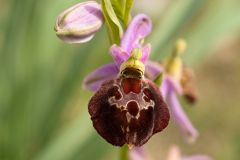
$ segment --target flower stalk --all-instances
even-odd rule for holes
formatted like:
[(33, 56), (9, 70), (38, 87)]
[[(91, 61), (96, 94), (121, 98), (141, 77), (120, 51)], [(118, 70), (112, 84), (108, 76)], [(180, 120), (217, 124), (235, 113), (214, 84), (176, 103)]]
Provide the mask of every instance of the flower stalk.
[(124, 146), (120, 148), (119, 159), (120, 160), (128, 160), (129, 158), (129, 147), (126, 145), (124, 145)]

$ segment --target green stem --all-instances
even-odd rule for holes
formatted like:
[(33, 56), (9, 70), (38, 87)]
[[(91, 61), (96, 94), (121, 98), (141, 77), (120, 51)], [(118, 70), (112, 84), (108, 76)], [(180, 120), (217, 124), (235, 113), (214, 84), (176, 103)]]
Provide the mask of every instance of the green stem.
[(128, 160), (128, 153), (129, 149), (127, 145), (124, 145), (120, 150), (119, 160)]

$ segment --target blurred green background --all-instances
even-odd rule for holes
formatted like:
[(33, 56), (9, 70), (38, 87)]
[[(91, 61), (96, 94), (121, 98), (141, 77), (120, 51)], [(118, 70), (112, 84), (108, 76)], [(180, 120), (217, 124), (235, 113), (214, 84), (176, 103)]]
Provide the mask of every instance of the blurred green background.
[[(97, 67), (112, 60), (108, 52), (109, 44), (104, 26), (89, 43), (76, 45), (65, 44), (56, 37), (53, 28), (57, 15), (65, 9), (81, 0), (0, 0), (0, 160), (117, 160), (119, 148), (110, 145), (97, 135), (92, 126), (87, 110), (87, 103), (93, 93), (81, 88), (82, 78)], [(196, 153), (202, 153), (207, 154), (217, 160), (240, 160), (240, 127), (239, 123), (240, 113), (240, 62), (239, 58), (240, 50), (240, 0), (136, 0), (133, 13), (145, 12), (153, 18), (154, 25), (153, 32), (147, 41), (152, 43), (152, 49), (151, 58), (159, 60), (168, 55), (174, 43), (179, 36), (187, 39), (188, 49), (184, 57), (185, 63), (195, 69), (196, 79), (200, 95), (198, 103), (192, 107), (184, 103), (184, 108), (195, 126), (200, 131), (200, 136), (196, 143), (191, 145), (185, 144), (173, 121), (166, 130), (152, 138), (145, 147), (154, 160), (163, 160), (170, 145), (175, 144), (180, 146), (183, 154), (190, 155)]]

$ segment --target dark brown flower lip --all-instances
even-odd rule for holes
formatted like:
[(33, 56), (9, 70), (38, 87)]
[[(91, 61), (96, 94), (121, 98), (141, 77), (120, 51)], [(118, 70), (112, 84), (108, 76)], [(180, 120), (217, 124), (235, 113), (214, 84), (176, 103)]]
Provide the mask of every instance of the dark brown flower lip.
[[(116, 79), (105, 82), (99, 89), (91, 99), (88, 106), (89, 113), (91, 117), (94, 127), (97, 131), (100, 136), (113, 145), (117, 146), (121, 146), (125, 144), (129, 144), (131, 146), (140, 146), (146, 143), (150, 138), (154, 134), (163, 130), (168, 124), (169, 118), (169, 114), (167, 106), (163, 99), (159, 90), (154, 83), (147, 79), (141, 79), (127, 78), (121, 77)], [(148, 100), (145, 100), (147, 96)], [(139, 88), (139, 83), (140, 85), (140, 91)]]

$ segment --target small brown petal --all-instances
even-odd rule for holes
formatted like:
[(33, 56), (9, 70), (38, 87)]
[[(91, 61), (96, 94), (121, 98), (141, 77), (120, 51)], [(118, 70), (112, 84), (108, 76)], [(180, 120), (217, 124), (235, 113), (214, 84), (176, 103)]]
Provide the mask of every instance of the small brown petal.
[(196, 101), (198, 96), (197, 89), (194, 82), (194, 76), (193, 71), (189, 68), (188, 68), (185, 66), (184, 65), (182, 72), (181, 82), (180, 80), (183, 90), (183, 95), (188, 102), (194, 104)]

